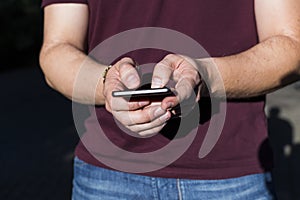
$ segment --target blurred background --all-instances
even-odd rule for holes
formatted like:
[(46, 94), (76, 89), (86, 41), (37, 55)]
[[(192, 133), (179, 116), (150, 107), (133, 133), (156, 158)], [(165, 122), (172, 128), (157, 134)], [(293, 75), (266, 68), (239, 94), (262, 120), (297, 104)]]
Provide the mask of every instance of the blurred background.
[(37, 0), (6, 0), (0, 2), (0, 19), (1, 25), (0, 40), (0, 44), (1, 48), (0, 51), (1, 59), (0, 64), (0, 68), (2, 71), (5, 70), (20, 67), (24, 68), (32, 65), (37, 64), (38, 53), (40, 46), (42, 38), (42, 16), (40, 6), (41, 1)]
[(78, 136), (73, 125), (72, 110), (72, 104), (58, 93), (52, 90), (46, 85), (38, 63), (38, 56), (42, 41), (42, 28), (43, 14), (40, 6), (41, 0), (6, 0), (0, 2), (0, 20), (1, 24), (0, 39), (0, 89), (1, 93), (0, 108), (0, 195), (0, 200), (63, 200), (70, 199), (71, 189), (73, 152), (78, 140)]
[[(73, 152), (79, 138), (73, 125), (72, 110), (72, 103), (46, 85), (38, 63), (38, 56), (42, 41), (42, 27), (43, 15), (40, 5), (41, 1), (33, 0), (6, 0), (0, 2), (0, 19), (1, 23), (0, 40), (0, 88), (2, 97), (0, 101), (0, 134), (0, 199), (7, 200), (48, 200), (63, 200), (70, 199), (71, 189)], [(268, 116), (270, 137), (270, 143), (274, 150), (275, 167), (273, 172), (274, 176), (275, 189), (279, 199), (288, 200), (300, 199), (300, 119), (300, 108), (299, 104), (300, 94), (300, 84), (296, 83), (271, 94), (267, 96), (266, 112)]]

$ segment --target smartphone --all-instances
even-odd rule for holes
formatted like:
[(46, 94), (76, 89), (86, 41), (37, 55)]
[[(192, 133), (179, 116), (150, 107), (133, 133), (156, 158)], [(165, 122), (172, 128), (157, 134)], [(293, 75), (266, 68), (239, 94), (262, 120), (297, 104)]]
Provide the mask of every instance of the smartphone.
[(115, 97), (129, 97), (133, 98), (142, 97), (162, 97), (169, 96), (173, 95), (173, 93), (169, 88), (165, 87), (161, 88), (156, 88), (142, 89), (132, 90), (114, 91), (112, 92), (112, 96)]

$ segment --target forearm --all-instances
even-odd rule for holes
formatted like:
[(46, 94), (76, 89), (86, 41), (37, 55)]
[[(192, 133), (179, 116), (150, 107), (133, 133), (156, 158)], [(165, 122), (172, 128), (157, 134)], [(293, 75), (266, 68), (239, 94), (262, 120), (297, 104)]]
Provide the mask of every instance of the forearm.
[[(204, 67), (199, 71), (204, 75), (212, 95), (219, 96), (222, 92), (222, 88), (225, 88), (227, 98), (247, 98), (266, 94), (295, 81), (300, 79), (300, 43), (290, 37), (282, 36), (275, 36), (264, 41), (244, 52), (236, 55), (226, 57), (214, 58), (211, 60), (200, 60), (200, 67), (202, 62)], [(216, 71), (214, 66), (216, 66)]]
[(57, 44), (44, 44), (41, 51), (40, 56), (40, 61), (41, 67), (45, 75), (47, 82), (51, 87), (59, 92), (68, 98), (76, 102), (87, 104), (92, 104), (103, 105), (105, 101), (102, 91), (103, 91), (102, 79), (101, 75), (105, 67), (104, 65), (99, 64), (87, 57), (87, 55), (83, 53), (83, 51), (69, 44), (65, 43), (59, 43)]

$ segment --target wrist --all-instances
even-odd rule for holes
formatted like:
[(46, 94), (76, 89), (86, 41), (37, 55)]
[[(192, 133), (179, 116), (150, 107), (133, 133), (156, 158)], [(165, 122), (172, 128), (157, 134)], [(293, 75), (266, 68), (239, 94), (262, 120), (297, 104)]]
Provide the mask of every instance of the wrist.
[(221, 73), (220, 74), (218, 63), (218, 58), (202, 58), (204, 59), (199, 59), (197, 60), (198, 66), (198, 70), (201, 76), (202, 81), (201, 86), (201, 95), (208, 96), (221, 97), (225, 96), (225, 88)]

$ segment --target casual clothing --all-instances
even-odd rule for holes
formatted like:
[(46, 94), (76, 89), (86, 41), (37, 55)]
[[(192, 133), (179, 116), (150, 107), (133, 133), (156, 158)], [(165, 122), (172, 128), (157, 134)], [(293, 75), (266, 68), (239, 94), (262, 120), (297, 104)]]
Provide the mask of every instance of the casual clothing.
[[(258, 43), (258, 39), (254, 13), (254, 0), (232, 0), (226, 1), (212, 0), (101, 0), (43, 0), (43, 6), (55, 3), (88, 3), (90, 13), (88, 39), (88, 52), (91, 52), (100, 43), (111, 36), (130, 29), (142, 27), (159, 27), (171, 29), (186, 34), (201, 44), (212, 57), (233, 55), (244, 51)], [(214, 115), (210, 116), (209, 101), (202, 99), (199, 103), (201, 116), (196, 137), (192, 144), (180, 158), (168, 166), (153, 172), (144, 173), (144, 175), (155, 177), (207, 180), (212, 179), (225, 179), (260, 173), (263, 173), (266, 160), (259, 159), (271, 157), (265, 154), (264, 149), (260, 147), (267, 138), (266, 116), (264, 112), (265, 96), (248, 99), (241, 101), (227, 101), (227, 113), (224, 127), (221, 136), (212, 151), (204, 159), (199, 159), (198, 153), (209, 124)], [(93, 156), (110, 157), (96, 150), (97, 142), (93, 138), (95, 127), (100, 123), (103, 132), (114, 144), (131, 152), (150, 152), (158, 149), (170, 142), (169, 138), (161, 134), (145, 139), (133, 137), (120, 130), (112, 116), (104, 107), (95, 107), (95, 114), (91, 108), (91, 115), (86, 121), (86, 132), (82, 139), (88, 141), (84, 145), (81, 141), (76, 148), (76, 156), (87, 163), (100, 167), (109, 168)], [(140, 64), (155, 63), (161, 60), (167, 52), (150, 49), (131, 52), (127, 54)], [(151, 178), (144, 178), (145, 182), (138, 180), (146, 185), (137, 187), (151, 187)], [(189, 182), (179, 182), (187, 189), (193, 181)], [(209, 194), (212, 189), (206, 188), (206, 192), (202, 191), (204, 195), (216, 195), (220, 194)], [(262, 175), (254, 175), (252, 180), (264, 179)], [(240, 180), (238, 184), (243, 184), (244, 178), (231, 180)], [(223, 184), (234, 184), (229, 180)], [(175, 179), (172, 184), (177, 187)], [(233, 188), (227, 192), (235, 192)], [(94, 190), (88, 190), (92, 194)], [(215, 182), (204, 182), (210, 184)]]
[(161, 178), (137, 175), (109, 170), (88, 164), (75, 157), (74, 167), (75, 173), (73, 184), (73, 193), (72, 200), (79, 200), (86, 199), (93, 200), (97, 200), (101, 199), (106, 200), (131, 200), (135, 199), (142, 200), (156, 200), (160, 199), (167, 200), (198, 200), (200, 199), (207, 200), (271, 200), (272, 196), (269, 191), (268, 184), (270, 180), (270, 174), (259, 174), (249, 175), (241, 177), (221, 180), (197, 180), (183, 179)]

